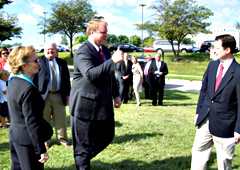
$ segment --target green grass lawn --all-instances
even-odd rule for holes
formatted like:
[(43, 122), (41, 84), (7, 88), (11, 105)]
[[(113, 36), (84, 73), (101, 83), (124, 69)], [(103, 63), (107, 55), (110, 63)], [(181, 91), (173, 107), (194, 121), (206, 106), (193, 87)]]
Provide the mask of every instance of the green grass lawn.
[[(197, 101), (199, 93), (189, 93), (177, 91), (165, 90), (164, 100), (163, 102), (164, 106), (151, 106), (151, 101), (143, 99), (143, 92), (141, 95), (141, 100), (142, 106), (136, 107), (136, 100), (134, 99), (127, 104), (123, 104), (120, 109), (115, 109), (116, 133), (114, 140), (108, 147), (91, 161), (92, 170), (179, 170), (190, 169), (191, 155), (191, 150), (194, 139), (196, 129), (194, 126), (194, 119)], [(52, 147), (47, 151), (51, 157), (45, 165), (45, 170), (74, 170), (75, 166), (72, 149), (63, 147), (56, 144), (56, 138), (54, 133)], [(8, 145), (8, 130), (0, 129), (0, 170), (9, 170), (11, 165), (10, 153)], [(207, 169), (210, 170), (217, 170), (216, 152), (213, 148), (213, 153), (210, 158)], [(235, 152), (235, 156), (233, 162), (233, 169), (240, 169), (240, 149), (237, 145)], [(71, 117), (67, 113), (68, 127), (68, 134), (71, 144), (71, 135), (69, 119)]]
[[(179, 59), (177, 63), (172, 61), (173, 57), (173, 53), (165, 53), (164, 56), (164, 62), (166, 62), (168, 67), (169, 73), (170, 74), (165, 77), (168, 78), (182, 79), (191, 80), (197, 80), (201, 81), (204, 73), (207, 67), (209, 62), (211, 61), (209, 58), (209, 54), (201, 53), (180, 53)], [(67, 61), (68, 65), (73, 65), (73, 58), (70, 57), (70, 52), (59, 52), (59, 57)], [(234, 54), (235, 57), (238, 62), (240, 62), (240, 53), (236, 54)], [(131, 55), (140, 56), (143, 54), (140, 52), (136, 53), (128, 53)], [(150, 54), (153, 58), (156, 53), (144, 53), (144, 55)], [(36, 55), (40, 56), (44, 54), (43, 53), (39, 53)], [(180, 75), (189, 75), (187, 76), (182, 76)], [(71, 70), (69, 71), (74, 71), (72, 70)]]

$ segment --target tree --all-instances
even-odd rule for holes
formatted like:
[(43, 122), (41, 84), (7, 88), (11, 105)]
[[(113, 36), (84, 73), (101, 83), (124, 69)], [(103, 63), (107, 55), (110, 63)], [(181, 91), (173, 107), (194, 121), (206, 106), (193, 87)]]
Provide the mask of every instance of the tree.
[(149, 36), (150, 37), (145, 37), (143, 41), (145, 43), (142, 45), (147, 46), (153, 46), (153, 44), (155, 40), (154, 38)]
[(191, 40), (191, 38), (184, 38), (182, 41), (183, 44), (195, 44), (195, 41)]
[(22, 33), (22, 29), (21, 27), (17, 27), (18, 23), (18, 19), (16, 15), (15, 14), (9, 15), (3, 11), (1, 12), (0, 13), (0, 45), (1, 45), (3, 41), (7, 40), (11, 40), (11, 38), (21, 38), (20, 34)]
[(111, 46), (113, 44), (117, 44), (118, 42), (117, 36), (113, 34), (108, 34), (108, 37), (106, 39), (106, 44), (107, 46)]
[[(51, 3), (52, 9), (51, 7), (52, 11), (50, 18), (46, 19), (45, 27), (46, 25), (45, 33), (56, 34), (58, 33), (62, 35), (66, 35), (69, 39), (70, 41), (71, 57), (73, 57), (72, 47), (73, 39), (74, 35), (78, 33), (82, 33), (86, 31), (86, 23), (88, 23), (95, 16), (96, 12), (92, 10), (92, 6), (90, 4), (88, 0), (70, 0), (67, 2), (63, 0), (61, 0), (55, 3)], [(44, 18), (42, 16), (42, 20), (38, 25), (43, 27), (40, 28), (43, 30), (39, 33), (44, 34)]]
[(141, 38), (139, 36), (135, 35), (134, 35), (132, 36), (131, 36), (129, 40), (131, 44), (136, 45), (134, 46), (140, 47), (141, 45)]
[(0, 9), (2, 9), (4, 5), (6, 5), (12, 3), (14, 1), (4, 0), (0, 0)]
[(125, 35), (119, 35), (117, 38), (117, 42), (120, 43), (128, 43), (129, 42), (129, 38)]
[(82, 36), (78, 36), (74, 38), (74, 45), (78, 44), (82, 44), (86, 42), (88, 38), (88, 35), (84, 35)]
[[(213, 15), (212, 11), (204, 6), (198, 5), (196, 1), (192, 0), (174, 0), (176, 1), (168, 0), (157, 0), (149, 7), (156, 12), (153, 16), (154, 18), (154, 24), (149, 24), (150, 22), (144, 23), (148, 25), (157, 33), (157, 35), (161, 37), (165, 37), (171, 44), (174, 55), (173, 61), (177, 61), (179, 56), (179, 50), (180, 44), (185, 37), (189, 34), (196, 34), (201, 32), (204, 33), (211, 33), (206, 28), (212, 24), (206, 21), (209, 17)], [(175, 50), (173, 45), (173, 41), (177, 41), (178, 45), (177, 51)]]
[(22, 43), (15, 43), (13, 44), (2, 44), (2, 47), (11, 48), (15, 46), (22, 46)]
[(68, 43), (66, 35), (62, 35), (64, 36), (61, 36), (61, 40), (60, 44), (65, 45), (66, 45), (67, 47)]

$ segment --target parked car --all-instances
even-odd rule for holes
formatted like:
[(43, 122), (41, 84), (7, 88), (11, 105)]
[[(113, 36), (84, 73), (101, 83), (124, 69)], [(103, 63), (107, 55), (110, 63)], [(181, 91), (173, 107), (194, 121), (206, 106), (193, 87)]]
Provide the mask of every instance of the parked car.
[(44, 45), (36, 45), (38, 46), (34, 46), (34, 47), (37, 53), (38, 52), (44, 52)]
[(155, 52), (154, 48), (151, 46), (146, 46), (142, 48), (145, 50), (143, 51), (148, 52)]
[(73, 52), (76, 52), (77, 50), (82, 44), (78, 44), (72, 47)]
[(200, 47), (197, 47), (193, 45), (192, 51), (195, 53), (200, 53)]
[[(168, 52), (173, 52), (172, 47), (172, 46), (168, 40), (158, 40), (153, 43), (153, 48), (156, 52), (161, 53), (163, 52), (161, 51)], [(192, 45), (188, 44), (184, 44), (180, 43), (180, 50), (182, 53), (191, 52), (192, 52), (192, 47), (193, 49)], [(173, 44), (175, 50), (179, 49), (178, 48), (178, 44), (177, 41), (174, 41)]]
[(124, 43), (120, 43), (122, 44), (117, 44), (113, 46), (110, 46), (109, 48), (110, 52), (114, 52), (116, 51), (119, 46), (121, 51), (122, 50), (124, 52), (142, 52), (143, 50), (142, 48), (134, 46), (135, 45)]
[(209, 50), (209, 48), (212, 46), (214, 46), (214, 40), (206, 40), (208, 41), (204, 41), (201, 45), (200, 48), (200, 52), (207, 53), (211, 52)]

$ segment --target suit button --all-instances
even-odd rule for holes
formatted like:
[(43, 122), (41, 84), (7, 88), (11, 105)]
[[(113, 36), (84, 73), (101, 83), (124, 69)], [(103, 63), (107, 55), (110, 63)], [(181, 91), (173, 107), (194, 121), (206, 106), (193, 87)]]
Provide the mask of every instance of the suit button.
[(214, 103), (213, 99), (212, 102), (213, 103)]
[(208, 112), (210, 110), (208, 107)]

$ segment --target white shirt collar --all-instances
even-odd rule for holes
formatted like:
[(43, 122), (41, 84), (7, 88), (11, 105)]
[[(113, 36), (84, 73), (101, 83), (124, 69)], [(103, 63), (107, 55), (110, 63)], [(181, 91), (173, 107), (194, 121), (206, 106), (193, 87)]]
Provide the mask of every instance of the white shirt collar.
[(95, 48), (99, 53), (99, 48), (103, 49), (102, 48), (102, 46), (98, 47), (92, 40), (88, 38), (88, 40)]

